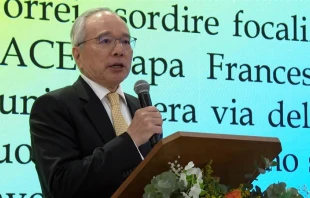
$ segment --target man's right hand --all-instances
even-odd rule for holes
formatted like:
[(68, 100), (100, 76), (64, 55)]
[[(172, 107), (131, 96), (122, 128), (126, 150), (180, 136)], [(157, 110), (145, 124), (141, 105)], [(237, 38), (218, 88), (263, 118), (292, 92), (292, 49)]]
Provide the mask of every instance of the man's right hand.
[(131, 123), (128, 128), (127, 132), (138, 147), (143, 144), (147, 142), (150, 139), (152, 135), (157, 134), (161, 134), (162, 132), (162, 126), (163, 122), (162, 117), (160, 113), (155, 106), (148, 106), (148, 107), (142, 108), (136, 111)]

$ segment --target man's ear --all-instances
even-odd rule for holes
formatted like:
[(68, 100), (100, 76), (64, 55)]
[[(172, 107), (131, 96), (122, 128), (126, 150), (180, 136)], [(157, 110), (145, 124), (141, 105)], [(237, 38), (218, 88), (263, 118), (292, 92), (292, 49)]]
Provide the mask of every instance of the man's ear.
[(72, 49), (72, 54), (76, 63), (79, 68), (80, 68), (81, 64), (79, 63), (81, 62), (80, 57), (80, 48), (76, 46), (75, 45)]

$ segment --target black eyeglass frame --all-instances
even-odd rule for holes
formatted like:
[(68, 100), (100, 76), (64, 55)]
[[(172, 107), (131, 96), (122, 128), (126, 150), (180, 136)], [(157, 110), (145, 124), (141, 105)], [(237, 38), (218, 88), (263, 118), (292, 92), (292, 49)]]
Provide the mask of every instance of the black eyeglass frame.
[[(99, 43), (99, 38), (101, 37), (105, 37), (105, 35), (100, 35), (94, 38), (89, 39), (81, 42), (78, 44), (77, 45), (78, 47), (83, 44), (89, 41), (96, 39), (98, 39), (98, 45)], [(134, 42), (134, 47), (137, 40), (137, 38), (129, 36), (128, 35), (129, 39), (129, 40), (134, 39), (129, 43)], [(120, 40), (124, 38), (128, 36), (123, 37), (118, 39), (112, 36), (107, 36), (115, 39), (115, 44), (117, 40), (122, 41)], [(130, 45), (132, 49), (135, 48), (133, 47)], [(123, 46), (121, 42), (122, 48)]]

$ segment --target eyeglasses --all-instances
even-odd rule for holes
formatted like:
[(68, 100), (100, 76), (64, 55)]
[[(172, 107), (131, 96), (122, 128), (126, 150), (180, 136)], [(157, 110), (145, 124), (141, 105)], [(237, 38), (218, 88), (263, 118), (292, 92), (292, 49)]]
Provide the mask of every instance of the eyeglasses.
[(120, 43), (123, 48), (123, 49), (127, 50), (132, 49), (136, 46), (135, 45), (137, 38), (127, 36), (125, 37), (119, 38), (121, 39), (116, 39), (115, 37), (109, 36), (99, 36), (82, 42), (77, 45), (78, 46), (89, 41), (96, 39), (98, 40), (98, 44), (105, 48), (109, 48), (116, 45), (116, 41), (119, 40)]

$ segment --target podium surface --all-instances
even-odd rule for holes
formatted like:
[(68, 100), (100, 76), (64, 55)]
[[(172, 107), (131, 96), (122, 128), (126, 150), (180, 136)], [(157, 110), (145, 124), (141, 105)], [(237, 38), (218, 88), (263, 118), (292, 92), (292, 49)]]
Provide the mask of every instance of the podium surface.
[(179, 163), (183, 166), (187, 165), (191, 161), (198, 167), (203, 168), (209, 160), (212, 160), (213, 175), (220, 178), (220, 183), (238, 188), (239, 184), (248, 182), (250, 180), (245, 178), (245, 174), (253, 174), (255, 179), (259, 174), (255, 169), (254, 163), (261, 161), (261, 156), (272, 160), (278, 156), (282, 149), (278, 138), (232, 135), (186, 132), (177, 132), (159, 141), (152, 150), (112, 196), (113, 197), (143, 197), (144, 187), (150, 182), (153, 177), (161, 173), (169, 170), (170, 166), (167, 162), (173, 162), (177, 159)]

